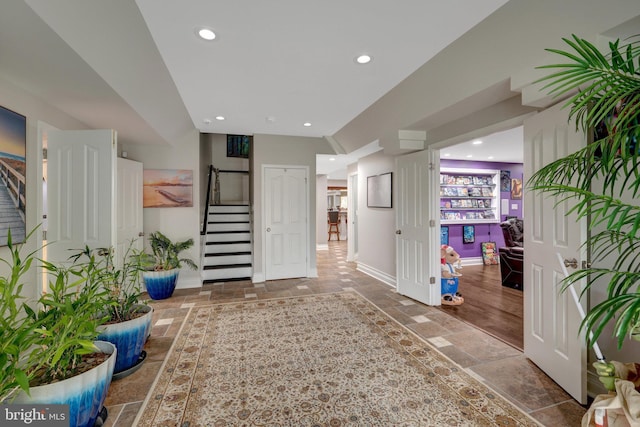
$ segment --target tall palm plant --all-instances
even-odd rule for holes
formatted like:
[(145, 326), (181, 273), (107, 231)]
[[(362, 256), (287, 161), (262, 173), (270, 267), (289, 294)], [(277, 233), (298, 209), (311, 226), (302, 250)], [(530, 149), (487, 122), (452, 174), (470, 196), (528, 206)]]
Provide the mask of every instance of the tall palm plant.
[[(613, 323), (613, 333), (620, 349), (626, 337), (640, 331), (640, 208), (637, 201), (640, 185), (640, 40), (610, 42), (607, 52), (602, 52), (591, 43), (574, 35), (571, 39), (564, 39), (570, 50), (548, 49), (553, 53), (561, 56), (565, 62), (539, 67), (553, 71), (538, 81), (545, 83), (544, 90), (558, 97), (570, 96), (564, 107), (569, 109), (569, 116), (587, 135), (594, 135), (594, 141), (581, 150), (551, 163), (534, 174), (528, 182), (529, 188), (555, 197), (557, 202), (569, 202), (572, 213), (587, 220), (590, 233), (586, 243), (591, 251), (592, 266), (572, 273), (563, 283), (563, 290), (575, 282), (585, 279), (587, 284), (583, 294), (591, 287), (603, 282), (607, 283), (607, 298), (589, 309), (580, 328), (593, 332), (593, 337), (586, 334), (589, 345), (598, 338), (607, 324)], [(615, 259), (610, 267), (601, 262), (611, 255)]]

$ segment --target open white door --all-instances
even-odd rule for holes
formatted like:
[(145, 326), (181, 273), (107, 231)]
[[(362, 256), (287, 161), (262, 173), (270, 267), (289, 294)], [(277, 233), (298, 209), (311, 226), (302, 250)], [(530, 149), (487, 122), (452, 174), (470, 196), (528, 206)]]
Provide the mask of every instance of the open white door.
[(307, 175), (307, 169), (300, 167), (264, 167), (263, 172), (264, 194), (264, 220), (265, 228), (264, 232), (265, 276), (266, 280), (271, 280), (287, 278), (306, 277), (308, 268), (307, 257), (308, 250), (307, 237), (308, 230)]
[(439, 168), (438, 153), (428, 149), (423, 151), (398, 157), (396, 165), (397, 174), (396, 183), (397, 204), (396, 213), (396, 262), (397, 292), (428, 305), (440, 305), (440, 273), (439, 230), (439, 205), (430, 202), (437, 190), (438, 181), (435, 177)]
[(117, 200), (116, 206), (117, 214), (116, 220), (117, 228), (117, 233), (116, 260), (121, 260), (122, 256), (128, 248), (130, 242), (134, 241), (133, 248), (140, 250), (144, 247), (143, 236), (143, 163), (122, 158), (117, 158), (117, 192), (116, 196)]
[(48, 138), (47, 174), (48, 178), (47, 217), (48, 221), (47, 240), (52, 243), (47, 248), (47, 257), (49, 261), (65, 262), (71, 254), (87, 245), (92, 248), (113, 246), (117, 243), (114, 224), (116, 203), (114, 198), (115, 190), (116, 134), (111, 130), (79, 130), (77, 131), (49, 131)]
[[(578, 334), (581, 317), (569, 293), (559, 293), (560, 283), (564, 276), (556, 254), (561, 253), (562, 258), (582, 260), (587, 259), (581, 251), (586, 234), (586, 223), (578, 221), (575, 215), (566, 215), (571, 206), (566, 203), (556, 204), (557, 200), (526, 190), (524, 204), (525, 241), (524, 276), (524, 354), (579, 402), (583, 404), (587, 402), (586, 363), (587, 351), (583, 340)], [(524, 169), (525, 181), (535, 171), (554, 160), (576, 151), (586, 143), (585, 136), (575, 131), (575, 125), (567, 122), (567, 111), (555, 106), (524, 121)]]

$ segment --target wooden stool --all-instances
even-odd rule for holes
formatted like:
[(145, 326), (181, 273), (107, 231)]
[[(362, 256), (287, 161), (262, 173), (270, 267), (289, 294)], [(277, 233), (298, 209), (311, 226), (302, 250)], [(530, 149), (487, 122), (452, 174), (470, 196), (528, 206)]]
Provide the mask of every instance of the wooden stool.
[(334, 234), (337, 236), (337, 240), (340, 241), (339, 220), (339, 211), (329, 211), (328, 214), (328, 222), (329, 226), (328, 231), (328, 240), (331, 240), (331, 235)]

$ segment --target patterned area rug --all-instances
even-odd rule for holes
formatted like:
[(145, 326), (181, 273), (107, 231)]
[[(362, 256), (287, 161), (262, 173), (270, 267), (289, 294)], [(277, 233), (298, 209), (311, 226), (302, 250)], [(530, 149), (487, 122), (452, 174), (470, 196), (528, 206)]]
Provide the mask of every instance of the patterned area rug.
[(536, 422), (355, 292), (340, 293), (193, 307), (136, 421), (139, 426), (389, 426), (537, 426)]

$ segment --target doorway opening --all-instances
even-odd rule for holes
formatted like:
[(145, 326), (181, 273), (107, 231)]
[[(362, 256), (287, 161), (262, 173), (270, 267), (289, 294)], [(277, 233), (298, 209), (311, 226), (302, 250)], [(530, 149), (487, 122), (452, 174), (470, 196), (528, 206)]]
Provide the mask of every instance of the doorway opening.
[(522, 280), (523, 259), (522, 240), (515, 243), (521, 247), (511, 250), (514, 240), (507, 237), (511, 223), (515, 229), (523, 225), (523, 126), (491, 134), (452, 146), (440, 149), (440, 204), (441, 244), (449, 246), (461, 255), (462, 265), (458, 279), (458, 292), (462, 297), (462, 303), (454, 305), (443, 304), (439, 309), (488, 333), (522, 351), (524, 347), (523, 340), (523, 303)]

